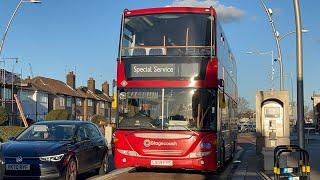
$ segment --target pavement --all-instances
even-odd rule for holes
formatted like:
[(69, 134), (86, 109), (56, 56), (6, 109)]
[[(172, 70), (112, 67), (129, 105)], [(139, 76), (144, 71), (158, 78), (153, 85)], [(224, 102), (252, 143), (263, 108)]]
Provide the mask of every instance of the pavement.
[[(263, 171), (263, 157), (256, 155), (255, 135), (252, 133), (245, 133), (243, 134), (239, 134), (239, 144), (240, 148), (246, 149), (242, 153), (238, 160), (239, 162), (237, 167), (233, 174), (232, 180), (247, 180), (262, 179), (267, 180), (274, 179), (272, 171)], [(313, 133), (305, 137), (309, 139), (304, 140), (306, 141), (305, 149), (309, 152), (311, 169), (311, 173), (310, 180), (316, 180), (320, 179), (320, 156), (318, 155), (320, 151), (320, 134)], [(294, 132), (290, 139), (292, 144), (297, 144), (297, 136)], [(292, 163), (292, 158), (288, 158), (290, 162), (288, 164)]]
[(241, 149), (243, 149), (243, 151), (239, 158), (236, 160), (238, 163), (233, 173), (232, 174), (232, 179), (235, 180), (242, 180), (246, 179), (250, 180), (257, 179), (265, 179), (265, 175), (261, 173), (261, 171), (263, 164), (262, 158), (256, 155), (256, 147), (255, 143), (256, 139), (254, 133), (242, 133), (244, 134), (239, 134), (238, 139), (238, 144)]
[[(169, 179), (189, 179), (193, 180), (198, 179), (221, 179), (244, 180), (257, 180), (255, 179), (267, 180), (274, 179), (272, 171), (263, 171), (263, 157), (256, 155), (256, 142), (255, 133), (240, 133), (238, 139), (238, 150), (236, 155), (234, 159), (230, 164), (221, 174), (217, 175), (210, 176), (205, 176), (195, 173), (177, 172), (173, 173), (169, 172), (165, 172), (161, 169), (159, 172), (155, 171), (147, 172), (149, 171), (140, 172), (133, 168), (115, 169), (113, 165), (113, 158), (110, 159), (110, 163), (112, 170), (111, 172), (103, 176), (97, 176), (90, 178), (99, 180), (106, 179), (120, 180), (123, 179), (162, 179), (160, 180)], [(311, 171), (311, 180), (316, 180), (320, 179), (320, 155), (317, 154), (320, 152), (320, 134), (311, 133), (308, 137), (310, 138), (306, 142), (306, 149), (309, 153), (310, 157)], [(297, 144), (296, 134), (292, 134), (291, 140), (291, 144)]]

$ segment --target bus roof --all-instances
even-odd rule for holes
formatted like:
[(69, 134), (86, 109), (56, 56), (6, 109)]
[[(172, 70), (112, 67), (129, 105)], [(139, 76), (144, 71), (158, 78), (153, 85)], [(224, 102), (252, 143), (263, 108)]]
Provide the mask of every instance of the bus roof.
[(212, 7), (206, 8), (202, 7), (159, 7), (157, 8), (150, 8), (131, 10), (127, 10), (129, 9), (124, 10), (124, 16), (128, 17), (129, 16), (143, 15), (150, 14), (169, 13), (196, 13), (211, 14), (211, 10), (214, 16), (216, 15), (216, 12), (214, 8)]

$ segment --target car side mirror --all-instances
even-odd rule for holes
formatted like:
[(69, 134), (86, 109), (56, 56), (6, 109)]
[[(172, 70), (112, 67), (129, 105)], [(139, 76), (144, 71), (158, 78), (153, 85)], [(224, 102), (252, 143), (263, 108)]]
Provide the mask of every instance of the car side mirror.
[(14, 137), (9, 137), (8, 140), (11, 141), (15, 141), (17, 139)]

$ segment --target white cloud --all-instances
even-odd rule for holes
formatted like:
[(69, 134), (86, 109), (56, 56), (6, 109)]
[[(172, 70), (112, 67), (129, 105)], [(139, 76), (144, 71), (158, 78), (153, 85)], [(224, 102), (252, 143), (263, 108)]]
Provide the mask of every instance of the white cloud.
[(226, 23), (240, 20), (244, 15), (245, 14), (244, 11), (237, 8), (233, 6), (227, 6), (223, 5), (218, 1), (220, 0), (174, 0), (171, 6), (193, 7), (208, 7), (213, 6), (216, 10), (218, 14), (222, 21)]

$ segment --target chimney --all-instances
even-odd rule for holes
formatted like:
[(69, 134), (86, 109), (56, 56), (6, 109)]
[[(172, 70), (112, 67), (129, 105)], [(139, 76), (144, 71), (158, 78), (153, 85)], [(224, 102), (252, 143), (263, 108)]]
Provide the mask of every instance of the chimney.
[(66, 77), (67, 85), (74, 89), (76, 88), (76, 83), (75, 85), (76, 81), (75, 83), (76, 77), (73, 71), (72, 71), (68, 73)]
[(109, 85), (107, 81), (105, 81), (102, 85), (102, 92), (107, 95), (109, 96)]
[(95, 93), (95, 80), (93, 78), (89, 78), (89, 80), (87, 82), (88, 90), (89, 90), (94, 93)]

